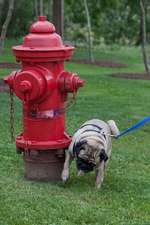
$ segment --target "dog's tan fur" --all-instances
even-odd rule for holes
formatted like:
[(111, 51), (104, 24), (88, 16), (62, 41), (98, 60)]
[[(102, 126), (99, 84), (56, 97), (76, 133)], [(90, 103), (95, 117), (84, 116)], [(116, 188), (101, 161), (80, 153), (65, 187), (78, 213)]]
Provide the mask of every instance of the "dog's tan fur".
[[(92, 162), (96, 164), (95, 168), (96, 176), (96, 188), (100, 188), (104, 178), (104, 172), (106, 165), (108, 161), (106, 163), (104, 160), (100, 160), (99, 156), (102, 150), (103, 149), (104, 149), (109, 159), (111, 155), (112, 144), (111, 141), (112, 138), (111, 135), (115, 135), (115, 136), (119, 134), (119, 131), (114, 121), (110, 119), (107, 123), (101, 120), (96, 119), (92, 119), (84, 123), (81, 127), (74, 135), (68, 151), (66, 151), (66, 156), (64, 166), (62, 173), (62, 179), (64, 182), (68, 180), (69, 176), (69, 167), (71, 163), (71, 162), (75, 157), (73, 153), (73, 146), (74, 144), (79, 142), (82, 140), (86, 140), (86, 142), (83, 147), (83, 150), (80, 151), (79, 156), (81, 158), (85, 160), (88, 160), (88, 162)], [(86, 131), (87, 127), (85, 126), (89, 126), (92, 127), (92, 126), (88, 124), (93, 124), (93, 126), (98, 126), (102, 128), (102, 129), (101, 133), (97, 135), (95, 131), (89, 130)], [(82, 170), (78, 171), (78, 175), (83, 175), (84, 173)]]

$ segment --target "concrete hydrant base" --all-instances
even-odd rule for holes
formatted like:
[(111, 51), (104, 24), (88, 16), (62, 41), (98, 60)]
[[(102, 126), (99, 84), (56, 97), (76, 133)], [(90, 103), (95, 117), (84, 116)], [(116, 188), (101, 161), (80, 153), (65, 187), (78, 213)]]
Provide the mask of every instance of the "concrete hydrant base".
[(29, 151), (24, 151), (23, 155), (24, 165), (24, 174), (25, 178), (29, 180), (44, 181), (60, 181), (61, 179), (61, 175), (65, 158), (65, 154), (64, 150), (48, 150), (44, 151), (36, 150), (27, 150)]

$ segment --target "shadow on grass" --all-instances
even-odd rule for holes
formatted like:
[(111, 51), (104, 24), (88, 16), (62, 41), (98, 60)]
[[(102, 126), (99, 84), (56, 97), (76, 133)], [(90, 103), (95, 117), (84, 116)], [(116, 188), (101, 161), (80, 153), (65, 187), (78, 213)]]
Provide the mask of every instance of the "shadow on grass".
[(136, 195), (143, 194), (145, 188), (148, 189), (149, 183), (145, 181), (141, 181), (135, 178), (124, 178), (120, 176), (120, 177), (111, 174), (111, 176), (107, 173), (105, 176), (104, 181), (100, 189), (97, 189), (95, 186), (95, 176), (92, 172), (91, 174), (86, 174), (85, 176), (81, 177), (74, 176), (72, 177), (64, 184), (61, 182), (57, 183), (53, 183), (53, 185), (59, 186), (59, 188), (69, 190), (74, 192), (75, 193), (85, 193), (88, 191), (92, 191), (102, 192), (102, 193), (107, 195), (109, 193), (115, 194), (132, 195)]

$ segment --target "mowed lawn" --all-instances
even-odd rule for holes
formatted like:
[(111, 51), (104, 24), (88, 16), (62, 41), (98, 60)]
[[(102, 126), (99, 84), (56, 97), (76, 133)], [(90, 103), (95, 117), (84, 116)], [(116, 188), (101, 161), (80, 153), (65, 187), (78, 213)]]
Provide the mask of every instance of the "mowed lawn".
[[(104, 182), (100, 190), (96, 190), (95, 186), (95, 174), (91, 173), (79, 178), (76, 174), (75, 164), (73, 163), (71, 169), (71, 176), (69, 181), (65, 186), (61, 183), (47, 183), (26, 181), (23, 176), (23, 165), (22, 156), (15, 153), (15, 144), (10, 143), (9, 124), (9, 98), (8, 94), (0, 93), (0, 225), (94, 225), (150, 225), (150, 123), (129, 135), (113, 141), (113, 147), (112, 156), (106, 173)], [(150, 81), (113, 78), (110, 75), (117, 72), (142, 72), (144, 69), (139, 48), (127, 48), (119, 48), (99, 50), (95, 52), (96, 59), (104, 59), (113, 60), (128, 64), (128, 68), (115, 69), (72, 63), (66, 63), (66, 69), (76, 72), (86, 81), (85, 87), (81, 89), (78, 94), (76, 104), (68, 109), (67, 116), (68, 132), (71, 134), (85, 121), (92, 118), (97, 118), (105, 120), (114, 119), (117, 123), (120, 130), (123, 130), (144, 117), (150, 115)], [(15, 103), (15, 124), (16, 134), (21, 131), (21, 103), (16, 98)], [(13, 62), (15, 58), (11, 57), (10, 42), (5, 54), (0, 60), (0, 62), (5, 61)], [(85, 51), (76, 50), (75, 58), (85, 58)], [(2, 77), (10, 73), (11, 69), (0, 69), (0, 76)]]

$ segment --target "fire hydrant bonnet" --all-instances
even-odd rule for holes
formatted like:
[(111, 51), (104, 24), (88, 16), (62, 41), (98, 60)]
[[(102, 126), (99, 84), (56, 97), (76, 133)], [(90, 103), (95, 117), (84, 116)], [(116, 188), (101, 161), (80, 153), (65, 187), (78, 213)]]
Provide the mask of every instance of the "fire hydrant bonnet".
[(45, 16), (40, 16), (38, 21), (31, 25), (29, 34), (25, 36), (23, 44), (18, 46), (14, 46), (13, 48), (13, 52), (14, 54), (17, 58), (17, 60), (26, 61), (30, 58), (31, 61), (36, 62), (42, 59), (42, 61), (53, 61), (64, 60), (68, 60), (72, 57), (74, 47), (66, 45), (64, 45), (61, 38), (55, 31), (55, 26), (51, 23), (47, 21)]

